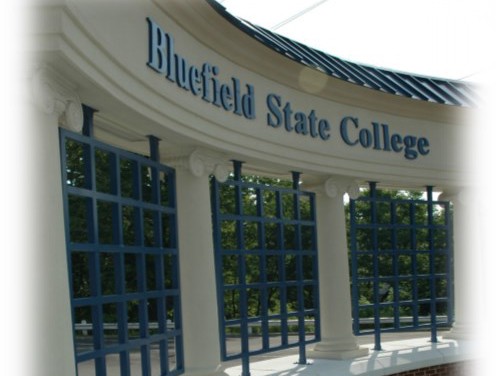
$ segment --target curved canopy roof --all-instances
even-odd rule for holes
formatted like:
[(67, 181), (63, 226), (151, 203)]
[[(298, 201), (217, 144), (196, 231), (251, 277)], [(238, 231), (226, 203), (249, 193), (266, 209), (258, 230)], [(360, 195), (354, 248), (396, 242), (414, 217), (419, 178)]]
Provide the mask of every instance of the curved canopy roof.
[(466, 82), (421, 76), (379, 68), (351, 62), (338, 58), (273, 32), (232, 15), (224, 7), (214, 0), (206, 0), (214, 9), (235, 26), (273, 50), (291, 59), (309, 67), (316, 69), (336, 78), (368, 88), (392, 94), (429, 102), (466, 107), (476, 107), (479, 100), (474, 86)]

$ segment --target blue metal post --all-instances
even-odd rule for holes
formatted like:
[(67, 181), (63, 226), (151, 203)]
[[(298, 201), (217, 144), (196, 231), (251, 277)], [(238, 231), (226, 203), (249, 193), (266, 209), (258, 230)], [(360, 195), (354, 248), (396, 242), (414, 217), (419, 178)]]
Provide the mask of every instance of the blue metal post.
[(416, 327), (419, 325), (419, 315), (418, 292), (417, 267), (417, 260), (416, 251), (417, 247), (416, 230), (415, 206), (412, 202), (409, 204), (410, 226), (410, 234), (411, 268), (412, 282), (411, 286), (412, 290), (412, 300), (413, 322), (413, 326)]
[[(85, 177), (85, 188), (90, 189), (96, 189), (96, 167), (94, 147), (89, 144), (83, 144), (83, 154)], [(101, 305), (93, 305), (91, 309), (93, 329), (93, 342), (95, 350), (102, 350), (105, 346), (105, 342), (103, 324), (103, 310)], [(87, 226), (89, 233), (89, 241), (98, 247), (99, 235), (98, 215), (97, 200), (88, 198), (86, 200), (87, 212), (89, 213)], [(101, 272), (98, 252), (93, 251), (89, 254), (90, 264), (90, 283), (91, 295), (95, 297), (101, 295)], [(83, 130), (83, 134), (88, 137), (93, 137), (93, 117), (95, 110), (83, 104), (83, 113), (84, 119)], [(100, 355), (95, 358), (95, 370), (97, 376), (106, 376), (106, 366), (105, 357)]]
[(391, 231), (392, 258), (393, 262), (394, 295), (394, 328), (399, 330), (400, 326), (400, 307), (399, 303), (400, 299), (399, 288), (399, 256), (397, 246), (396, 214), (396, 206), (395, 201), (392, 200), (390, 203), (390, 223), (392, 228)]
[[(218, 312), (220, 333), (221, 353), (223, 358), (227, 357), (226, 338), (224, 315), (224, 286), (222, 280), (223, 267), (222, 266), (222, 256), (220, 255), (221, 243), (221, 231), (213, 231), (213, 236), (215, 259), (216, 282), (218, 294)], [(213, 177), (211, 181), (211, 201), (213, 221), (213, 227), (219, 229), (220, 229), (221, 225), (219, 217), (220, 210), (219, 195), (219, 182)]]
[(451, 207), (450, 202), (446, 202), (445, 207), (445, 220), (446, 228), (447, 254), (446, 252), (447, 258), (446, 269), (447, 277), (448, 299), (448, 324), (452, 324), (454, 320), (454, 295), (453, 272), (453, 237), (452, 235), (453, 231), (453, 227), (452, 216), (450, 215)]
[(314, 274), (314, 280), (316, 281), (314, 285), (314, 298), (313, 302), (315, 311), (314, 321), (314, 325), (315, 337), (317, 341), (321, 341), (321, 333), (320, 326), (321, 322), (320, 315), (320, 301), (319, 297), (320, 289), (318, 281), (319, 281), (319, 267), (318, 269), (319, 262), (318, 260), (319, 256), (317, 250), (317, 225), (315, 221), (316, 220), (315, 199), (315, 195), (310, 195), (311, 217), (310, 217), (314, 224), (312, 232), (312, 248), (315, 255), (314, 260), (313, 266)]
[(431, 342), (437, 343), (437, 323), (436, 300), (437, 302), (436, 293), (435, 259), (434, 238), (433, 208), (433, 189), (432, 185), (427, 187), (428, 215), (429, 248), (430, 253), (429, 256), (430, 289), (430, 305), (431, 327)]
[[(268, 281), (268, 275), (265, 255), (267, 252), (265, 241), (265, 229), (264, 222), (259, 222), (257, 233), (258, 243), (261, 250), (259, 259), (260, 275), (260, 281), (264, 287), (260, 289), (261, 313), (261, 324), (262, 344), (262, 348), (264, 351), (268, 351), (270, 346), (269, 325), (268, 310), (268, 289), (267, 285)], [(257, 205), (256, 212), (259, 219), (264, 217), (263, 191), (260, 187), (256, 189)]]
[(352, 287), (352, 303), (353, 325), (353, 331), (355, 335), (359, 335), (360, 333), (359, 303), (358, 280), (358, 275), (357, 270), (358, 266), (357, 261), (357, 241), (356, 220), (355, 216), (356, 208), (356, 200), (352, 199), (350, 201), (350, 239), (351, 257)]
[(371, 217), (371, 221), (373, 233), (372, 232), (373, 237), (372, 241), (373, 247), (373, 290), (374, 318), (375, 344), (374, 351), (381, 351), (381, 331), (380, 312), (379, 279), (379, 255), (378, 232), (377, 203), (377, 199), (376, 182), (370, 182), (370, 197)]
[[(242, 253), (239, 259), (240, 281), (240, 296), (241, 330), (242, 371), (242, 376), (250, 376), (250, 365), (249, 360), (250, 354), (248, 324), (248, 300), (246, 280), (246, 268), (244, 252), (245, 248), (243, 221), (239, 218), (236, 223), (236, 231), (237, 247)], [(238, 161), (233, 161), (234, 169), (234, 179), (237, 183), (235, 186), (235, 206), (236, 214), (241, 218), (243, 214), (243, 207), (241, 183), (242, 181), (242, 162)]]
[[(299, 357), (298, 364), (307, 364), (305, 346), (305, 316), (304, 303), (303, 272), (302, 252), (300, 252), (296, 257), (297, 263), (297, 277), (298, 283), (297, 290), (298, 308), (299, 312), (298, 319), (299, 353)], [(294, 191), (293, 199), (294, 197), (294, 219), (299, 223), (295, 225), (295, 241), (297, 250), (302, 251), (302, 241), (300, 219), (301, 221), (299, 188), (300, 172), (292, 172), (292, 187)]]
[[(287, 312), (287, 291), (286, 287), (280, 285), (280, 301), (281, 323), (281, 337), (282, 345), (287, 347), (288, 343), (288, 327), (287, 323), (288, 319)], [(278, 223), (277, 238), (277, 248), (282, 252), (279, 256), (279, 273), (281, 281), (285, 281), (286, 279), (285, 261), (284, 244), (284, 225), (280, 222)], [(283, 211), (283, 204), (282, 195), (280, 191), (276, 191), (276, 208), (277, 216), (278, 220), (282, 221), (284, 216)]]
[(88, 137), (93, 137), (93, 131), (94, 131), (93, 127), (94, 123), (93, 124), (94, 113), (98, 111), (97, 110), (93, 108), (83, 104), (82, 106), (83, 112), (83, 125), (82, 134)]

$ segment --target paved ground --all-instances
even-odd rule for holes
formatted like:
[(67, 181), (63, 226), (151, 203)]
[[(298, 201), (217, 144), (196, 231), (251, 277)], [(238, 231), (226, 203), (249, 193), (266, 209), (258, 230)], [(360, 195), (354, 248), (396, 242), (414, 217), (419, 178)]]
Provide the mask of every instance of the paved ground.
[[(290, 366), (297, 360), (298, 354), (298, 347), (294, 347), (286, 350), (277, 351), (251, 357), (250, 360), (251, 365), (255, 363), (264, 364), (271, 360), (270, 364), (279, 364), (281, 359), (288, 358), (287, 362)], [(392, 333), (382, 333), (382, 343), (387, 343), (402, 340), (408, 345), (410, 341), (419, 343), (420, 338), (423, 343), (429, 343), (430, 333), (427, 331), (418, 331), (414, 332)], [(117, 355), (108, 355), (106, 358), (107, 376), (120, 376), (120, 371), (119, 356)], [(131, 376), (138, 376), (142, 375), (141, 368), (141, 357), (139, 352), (130, 354)], [(78, 368), (79, 376), (95, 376), (93, 361), (80, 364)], [(239, 374), (241, 361), (239, 360), (228, 361), (223, 363), (224, 368), (229, 371), (234, 375)], [(152, 376), (159, 375), (159, 356), (158, 351), (152, 349), (151, 355), (152, 371)], [(358, 336), (358, 344), (372, 348), (374, 343), (374, 335)], [(239, 346), (239, 340), (233, 339), (228, 339), (228, 352), (235, 352)], [(260, 338), (255, 336), (251, 338), (251, 346), (257, 347), (260, 342)], [(281, 375), (287, 374), (290, 375), (299, 373), (287, 373), (283, 372)], [(314, 345), (310, 344), (306, 349), (311, 349)], [(439, 335), (443, 335), (442, 331)], [(275, 337), (274, 341), (278, 340)]]
[[(257, 360), (251, 358), (250, 367), (250, 376), (345, 376), (349, 375), (358, 376), (381, 376), (447, 363), (470, 361), (469, 365), (470, 369), (466, 368), (463, 374), (483, 376), (496, 374), (482, 373), (479, 364), (480, 353), (474, 343), (463, 341), (458, 341), (441, 338), (437, 343), (430, 342), (429, 332), (420, 338), (417, 333), (408, 339), (382, 342), (383, 351), (372, 351), (373, 344), (365, 344), (370, 350), (369, 354), (355, 359), (343, 360), (309, 359), (307, 364), (303, 365), (296, 364), (297, 354), (285, 355), (280, 353), (278, 357)], [(242, 371), (240, 364), (225, 368), (225, 376), (240, 376)]]
[[(382, 333), (381, 338), (382, 343), (400, 340), (405, 340), (423, 338), (430, 338), (430, 331), (419, 331), (396, 333)], [(293, 347), (285, 350), (277, 351), (251, 357), (249, 362), (256, 362), (291, 355), (298, 355), (299, 350), (298, 347)], [(360, 346), (367, 345), (374, 345), (374, 335), (357, 336), (358, 343)], [(235, 351), (236, 347), (235, 343), (240, 341), (233, 340), (232, 342), (228, 341), (228, 353), (232, 349), (231, 351)], [(242, 363), (238, 360), (227, 362), (225, 363), (229, 366), (233, 366)], [(307, 349), (311, 349), (314, 345), (312, 344), (307, 346)], [(251, 341), (258, 341), (256, 338)], [(438, 332), (444, 334), (441, 330)]]

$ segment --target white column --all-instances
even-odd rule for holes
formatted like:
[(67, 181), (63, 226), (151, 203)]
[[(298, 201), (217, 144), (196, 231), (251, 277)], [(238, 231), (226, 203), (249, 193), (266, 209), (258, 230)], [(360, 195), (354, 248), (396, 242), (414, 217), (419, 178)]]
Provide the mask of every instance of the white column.
[[(167, 163), (176, 168), (179, 261), (180, 265), (180, 282), (182, 305), (182, 320), (184, 340), (185, 375), (223, 375), (221, 367), (218, 310), (213, 242), (209, 181), (208, 170), (213, 170), (203, 154), (195, 150), (189, 157), (176, 159)], [(216, 165), (213, 172), (222, 180), (227, 178), (228, 171), (223, 165)]]
[(453, 205), (453, 227), (454, 259), (454, 315), (455, 321), (453, 326), (449, 333), (446, 334), (442, 337), (450, 339), (474, 339), (478, 331), (476, 318), (479, 310), (478, 306), (479, 288), (481, 275), (478, 272), (478, 265), (482, 263), (481, 256), (481, 244), (476, 233), (477, 227), (478, 216), (475, 197), (467, 188), (456, 192), (445, 192), (440, 196), (440, 200), (450, 200)]
[(351, 181), (329, 178), (320, 189), (316, 189), (317, 197), (316, 207), (317, 218), (320, 302), (321, 322), (321, 342), (317, 343), (309, 356), (316, 358), (339, 359), (347, 359), (367, 355), (370, 350), (358, 346), (356, 339), (352, 331), (352, 321), (348, 251), (346, 233), (346, 225), (343, 196), (347, 192), (355, 199), (359, 192), (357, 185)]
[(83, 123), (81, 103), (52, 71), (46, 67), (35, 70), (31, 81), (32, 101), (29, 105), (29, 133), (21, 146), (29, 156), (27, 165), (19, 166), (20, 172), (29, 178), (23, 194), (28, 205), (24, 214), (24, 245), (28, 268), (20, 271), (26, 278), (26, 296), (32, 332), (22, 345), (24, 349), (34, 351), (34, 353), (25, 352), (26, 362), (33, 362), (36, 374), (45, 376), (60, 375), (76, 375), (74, 351), (67, 257), (64, 226), (62, 185), (59, 145), (59, 123), (64, 123), (74, 130), (81, 130)]

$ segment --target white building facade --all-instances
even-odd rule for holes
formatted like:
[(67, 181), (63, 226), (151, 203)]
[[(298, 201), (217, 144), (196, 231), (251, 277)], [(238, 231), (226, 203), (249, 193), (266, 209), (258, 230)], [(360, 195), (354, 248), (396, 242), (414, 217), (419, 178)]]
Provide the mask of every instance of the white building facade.
[[(150, 136), (160, 140), (154, 149), (158, 162), (175, 169), (175, 222), (177, 231), (178, 283), (181, 300), (181, 341), (183, 360), (181, 372), (187, 375), (217, 375), (222, 373), (220, 327), (210, 185), (210, 175), (223, 183), (232, 171), (232, 161), (243, 161), (243, 173), (287, 179), (292, 171), (299, 171), (302, 186), (316, 194), (316, 214), (321, 336), (307, 356), (316, 358), (345, 359), (367, 355), (368, 350), (359, 346), (352, 331), (348, 251), (343, 196), (356, 197), (360, 187), (373, 181), (385, 187), (422, 190), (431, 185), (454, 205), (454, 264), (455, 322), (447, 337), (470, 338), (473, 328), (470, 298), (473, 281), (468, 253), (472, 230), (465, 220), (473, 215), (468, 196), (472, 174), (467, 162), (469, 130), (475, 105), (473, 89), (466, 84), (413, 76), (363, 67), (314, 53), (296, 43), (287, 45), (251, 25), (240, 22), (209, 1), (150, 0), (129, 2), (57, 0), (37, 4), (29, 55), (33, 65), (29, 74), (31, 118), (37, 156), (30, 168), (38, 173), (38, 187), (30, 193), (39, 215), (29, 219), (38, 228), (30, 242), (41, 252), (35, 256), (36, 271), (32, 283), (40, 310), (37, 320), (44, 323), (37, 348), (40, 375), (105, 374), (84, 371), (76, 356), (73, 296), (68, 260), (68, 224), (64, 216), (64, 192), (60, 129), (82, 135), (85, 116), (92, 112), (91, 137), (98, 142), (151, 158)], [(108, 368), (107, 375), (122, 374)], [(92, 109), (84, 114), (82, 104)]]

